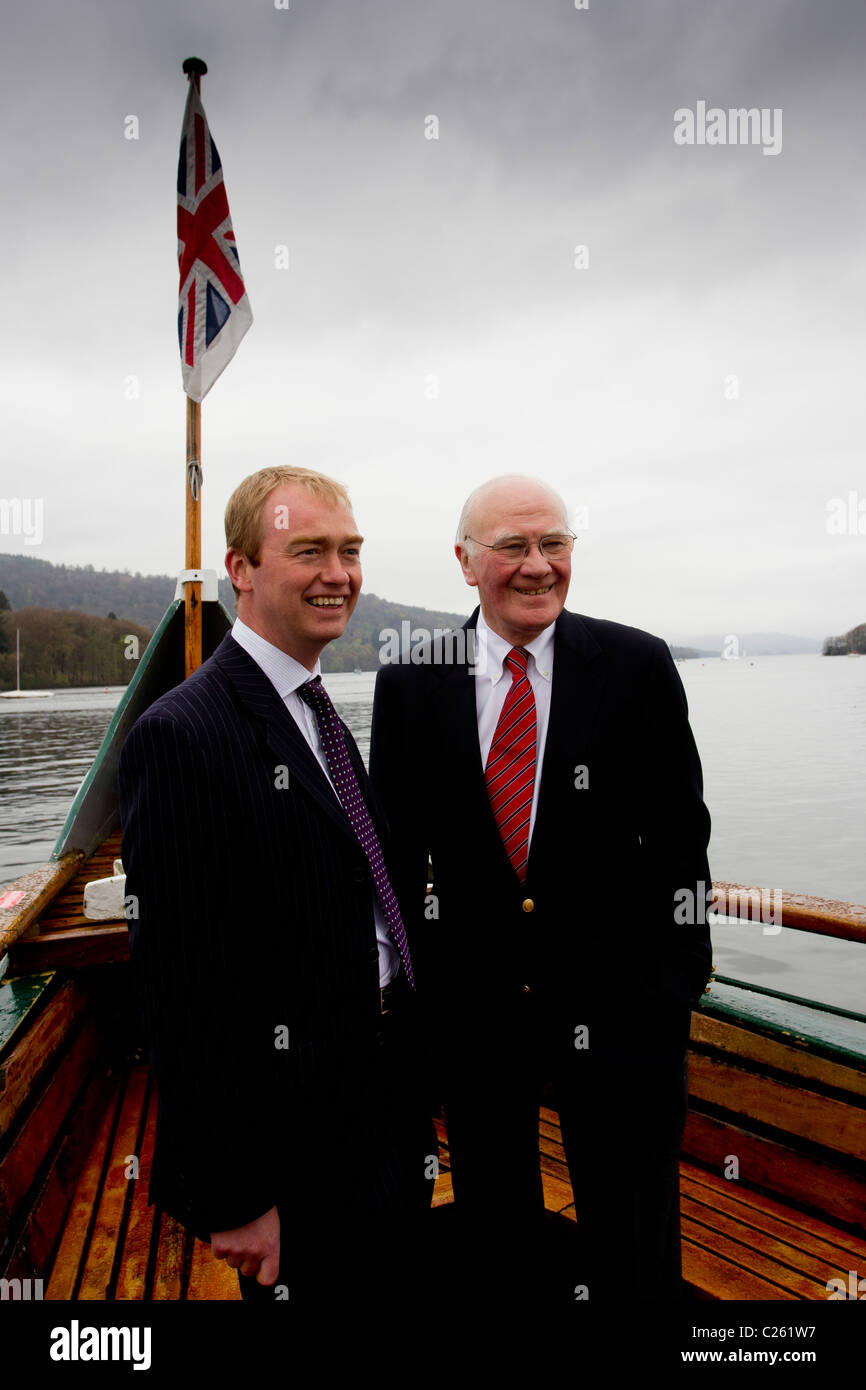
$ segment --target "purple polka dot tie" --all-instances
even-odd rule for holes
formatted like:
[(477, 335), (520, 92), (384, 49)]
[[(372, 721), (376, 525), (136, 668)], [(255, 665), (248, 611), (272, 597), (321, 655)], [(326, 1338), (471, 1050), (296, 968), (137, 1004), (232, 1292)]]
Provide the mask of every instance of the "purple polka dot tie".
[(341, 721), (318, 676), (297, 688), (297, 694), (314, 711), (323, 748), (339, 799), (369, 863), (377, 896), (410, 985), (415, 988), (411, 960), (405, 931), (396, 897), (389, 881), (379, 840), (355, 773), (345, 742)]

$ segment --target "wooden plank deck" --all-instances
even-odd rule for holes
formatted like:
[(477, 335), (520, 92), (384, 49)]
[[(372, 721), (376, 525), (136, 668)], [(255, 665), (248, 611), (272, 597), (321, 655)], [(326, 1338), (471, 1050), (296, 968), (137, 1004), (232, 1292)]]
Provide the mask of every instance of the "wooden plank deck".
[[(47, 1299), (116, 1300), (239, 1300), (237, 1275), (169, 1217), (146, 1204), (156, 1118), (156, 1091), (145, 1063), (139, 1063), (115, 1078), (113, 1092), (79, 1179), (46, 1288)], [(866, 1268), (866, 1241), (835, 1226), (685, 1161), (681, 1165), (684, 1276), (693, 1297), (702, 1299), (827, 1300), (827, 1280), (839, 1277), (847, 1284), (849, 1270)], [(539, 1131), (546, 1209), (574, 1222), (577, 1218), (555, 1110), (541, 1109)], [(435, 1208), (453, 1201), (445, 1126), (437, 1120), (441, 1164), (432, 1199)]]
[(45, 1292), (47, 1300), (240, 1299), (237, 1274), (211, 1255), (209, 1246), (197, 1241), (171, 1218), (146, 1204), (156, 1119), (157, 1095), (146, 1063), (140, 1063), (116, 1079), (115, 1086), (76, 1189)]

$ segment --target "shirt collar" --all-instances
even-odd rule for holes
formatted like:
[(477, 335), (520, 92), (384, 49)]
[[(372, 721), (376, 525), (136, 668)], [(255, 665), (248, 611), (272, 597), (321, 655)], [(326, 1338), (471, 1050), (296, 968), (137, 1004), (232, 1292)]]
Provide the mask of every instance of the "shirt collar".
[[(476, 628), (478, 644), (481, 651), (486, 649), (487, 657), (486, 673), (492, 684), (496, 685), (503, 675), (505, 660), (513, 645), (505, 640), (486, 623), (483, 612), (479, 610)], [(541, 676), (548, 681), (552, 679), (555, 621), (529, 643), (523, 644), (523, 648), (530, 653), (534, 660), (536, 669)]]
[(284, 700), (302, 684), (316, 677), (321, 671), (318, 658), (313, 671), (309, 670), (290, 655), (269, 642), (236, 617), (231, 632), (234, 639), (260, 667), (274, 686), (280, 698)]

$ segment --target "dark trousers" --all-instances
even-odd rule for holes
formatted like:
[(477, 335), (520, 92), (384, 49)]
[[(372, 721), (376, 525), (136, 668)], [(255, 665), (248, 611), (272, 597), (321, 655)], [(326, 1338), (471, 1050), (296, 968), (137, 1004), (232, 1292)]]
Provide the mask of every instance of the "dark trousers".
[[(462, 1286), (453, 1297), (499, 1303), (506, 1296), (525, 1304), (621, 1303), (625, 1296), (643, 1301), (674, 1301), (681, 1296), (679, 1205), (679, 1154), (687, 1106), (687, 1063), (684, 1051), (653, 1048), (653, 1039), (638, 1029), (609, 1038), (590, 1026), (588, 1048), (574, 1049), (572, 1027), (557, 1035), (539, 1001), (521, 998), (469, 1019), (451, 1034), (444, 1077), (444, 1102), (455, 1202), (455, 1268), (463, 1269)], [(551, 1107), (558, 1110), (577, 1217), (576, 1226), (545, 1217), (539, 1142), (539, 1111), (544, 1083), (552, 1082)]]
[(339, 1302), (348, 1312), (370, 1312), (421, 1307), (427, 1275), (426, 1240), (436, 1166), (437, 1140), (419, 1076), (414, 999), (400, 993), (383, 1019), (374, 1066), (361, 1088), (320, 1107), (321, 1130), (299, 1135), (292, 1149), (292, 1179), (276, 1202), (281, 1224), (280, 1270), (275, 1285), (267, 1286), (238, 1273), (243, 1299), (320, 1310)]

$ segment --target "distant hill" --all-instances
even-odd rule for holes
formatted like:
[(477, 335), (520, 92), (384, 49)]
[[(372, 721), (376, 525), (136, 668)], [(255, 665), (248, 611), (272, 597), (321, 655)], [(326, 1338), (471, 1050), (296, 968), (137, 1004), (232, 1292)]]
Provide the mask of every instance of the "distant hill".
[[(35, 607), (82, 612), (104, 617), (110, 612), (116, 613), (118, 618), (142, 624), (153, 631), (175, 593), (176, 579), (166, 575), (145, 575), (123, 571), (95, 570), (93, 566), (71, 566), (57, 565), (29, 556), (0, 554), (0, 586), (13, 608)], [(220, 585), (220, 598), (233, 612), (233, 594), (227, 576)]]
[[(740, 651), (752, 656), (819, 653), (821, 649), (821, 640), (817, 638), (808, 638), (773, 632), (740, 632), (733, 634), (737, 639)], [(731, 634), (687, 635), (682, 640), (685, 645), (698, 649), (701, 656), (719, 656)]]
[[(104, 619), (112, 614), (127, 632), (153, 632), (174, 594), (177, 580), (169, 576), (101, 570), (88, 566), (63, 566), (26, 556), (0, 554), (0, 588), (15, 611), (26, 608), (88, 614)], [(390, 639), (379, 634), (394, 632), (401, 648), (414, 630), (422, 641), (422, 634), (462, 625), (467, 615), (403, 605), (382, 599), (372, 593), (362, 593), (342, 638), (326, 647), (321, 657), (322, 671), (378, 670), (380, 647)], [(231, 615), (235, 611), (233, 591), (227, 577), (220, 581), (219, 596)], [(27, 661), (29, 686), (55, 684), (46, 676), (35, 678), (36, 666)], [(119, 679), (102, 678), (71, 683), (124, 684), (130, 674), (127, 666)], [(14, 647), (15, 614), (7, 613), (5, 627)], [(11, 682), (14, 687), (14, 656)], [(33, 657), (33, 641), (28, 641)]]
[[(93, 566), (65, 566), (22, 555), (0, 554), (0, 588), (14, 610), (26, 607), (83, 613), (103, 618), (113, 614), (130, 631), (155, 628), (174, 594), (177, 579), (166, 575), (145, 575), (123, 571), (96, 570)], [(426, 632), (463, 625), (467, 615), (402, 605), (370, 593), (362, 593), (343, 637), (323, 650), (322, 670), (376, 670), (379, 666), (379, 653), (385, 639), (379, 635), (387, 630), (396, 631), (402, 647), (407, 633), (417, 629)], [(821, 641), (776, 633), (738, 633), (739, 647), (751, 656), (821, 651)], [(728, 634), (685, 637), (670, 646), (675, 659), (719, 656)], [(234, 614), (234, 595), (227, 577), (219, 582), (219, 595), (230, 614)], [(826, 639), (831, 643), (847, 642), (847, 638)]]
[(380, 666), (380, 651), (387, 645), (392, 651), (414, 645), (432, 635), (436, 628), (444, 630), (462, 626), (468, 615), (435, 611), (403, 605), (383, 599), (371, 593), (361, 593), (354, 612), (342, 637), (325, 648), (321, 655), (322, 671), (378, 670)]

